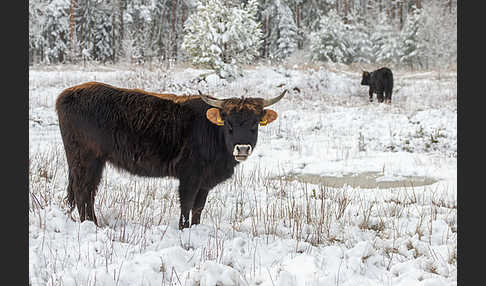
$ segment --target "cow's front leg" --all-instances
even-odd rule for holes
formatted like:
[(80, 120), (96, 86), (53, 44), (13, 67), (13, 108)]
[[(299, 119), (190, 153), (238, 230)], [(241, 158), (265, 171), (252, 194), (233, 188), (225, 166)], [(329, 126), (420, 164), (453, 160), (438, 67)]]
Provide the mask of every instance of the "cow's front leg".
[(181, 212), (180, 216), (179, 225), (179, 229), (188, 228), (189, 226), (190, 212), (194, 205), (198, 192), (200, 188), (200, 180), (193, 178), (189, 178), (185, 180), (180, 179), (179, 190), (179, 196)]
[(204, 208), (209, 190), (205, 188), (201, 188), (198, 193), (196, 197), (195, 202), (192, 209), (192, 214), (191, 225), (199, 224), (200, 222), (201, 213)]
[(373, 102), (373, 90), (371, 87), (369, 90), (369, 101), (372, 102)]

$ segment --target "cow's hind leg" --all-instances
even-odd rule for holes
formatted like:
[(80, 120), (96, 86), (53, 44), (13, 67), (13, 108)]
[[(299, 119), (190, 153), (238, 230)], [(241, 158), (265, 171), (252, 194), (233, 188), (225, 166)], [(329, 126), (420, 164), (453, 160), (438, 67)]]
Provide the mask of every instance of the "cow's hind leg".
[(390, 91), (386, 92), (385, 93), (385, 103), (391, 104), (391, 100), (392, 92)]
[(85, 185), (86, 187), (85, 192), (88, 197), (85, 204), (86, 206), (86, 219), (93, 221), (98, 226), (98, 222), (95, 213), (94, 206), (95, 198), (97, 189), (101, 179), (105, 163), (105, 161), (100, 158), (97, 158), (92, 161), (87, 173), (88, 174), (86, 179), (88, 180)]
[(384, 98), (383, 91), (379, 92), (377, 92), (377, 96), (378, 102), (382, 103), (384, 100)]
[(210, 189), (206, 189), (202, 188), (203, 189), (200, 189), (196, 197), (195, 202), (192, 209), (192, 214), (191, 225), (199, 224), (202, 211), (204, 208), (209, 190)]
[(80, 152), (70, 160), (69, 167), (68, 201), (73, 209), (75, 203), (81, 222), (87, 219), (93, 221), (97, 226), (98, 224), (94, 209), (94, 202), (97, 188), (101, 178), (105, 162), (102, 158), (98, 157), (92, 152)]

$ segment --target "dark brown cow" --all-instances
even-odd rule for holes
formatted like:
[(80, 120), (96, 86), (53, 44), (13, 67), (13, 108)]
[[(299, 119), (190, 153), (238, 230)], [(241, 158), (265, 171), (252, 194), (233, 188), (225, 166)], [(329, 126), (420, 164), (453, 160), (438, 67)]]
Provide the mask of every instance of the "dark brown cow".
[(158, 94), (136, 89), (124, 89), (97, 82), (90, 82), (65, 89), (56, 100), (56, 109), (69, 169), (69, 180), (67, 190), (67, 198), (72, 210), (76, 207), (82, 222), (86, 219), (94, 221), (98, 225), (94, 209), (95, 194), (106, 162), (135, 175), (149, 177), (173, 177), (179, 179), (179, 195), (181, 211), (179, 223), (180, 229), (189, 227), (189, 214), (192, 210), (192, 225), (199, 223), (209, 190), (218, 184), (231, 177), (237, 164), (247, 159), (257, 143), (258, 127), (273, 122), (277, 117), (277, 112), (265, 108), (281, 100), (287, 90), (271, 100), (260, 98), (233, 98), (221, 100), (206, 95), (178, 96), (171, 94)]
[(369, 86), (369, 99), (371, 103), (373, 100), (373, 93), (377, 93), (377, 98), (379, 102), (391, 103), (392, 92), (393, 88), (393, 73), (389, 68), (383, 67), (372, 72), (364, 71), (363, 69), (361, 85), (365, 85)]

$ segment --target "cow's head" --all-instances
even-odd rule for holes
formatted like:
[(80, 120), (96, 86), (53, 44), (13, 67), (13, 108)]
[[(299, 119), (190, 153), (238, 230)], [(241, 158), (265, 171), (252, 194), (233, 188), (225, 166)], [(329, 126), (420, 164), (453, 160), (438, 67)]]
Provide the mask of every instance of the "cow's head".
[(264, 126), (276, 120), (277, 114), (275, 111), (265, 108), (279, 101), (285, 94), (288, 90), (284, 90), (279, 96), (271, 99), (255, 98), (239, 98), (219, 99), (205, 95), (200, 93), (201, 99), (212, 107), (206, 111), (206, 118), (212, 123), (217, 125), (224, 129), (225, 142), (227, 149), (234, 157), (238, 161), (244, 161), (252, 152), (257, 142), (258, 130), (258, 126)]
[(362, 85), (370, 85), (369, 81), (370, 79), (370, 72), (366, 71), (363, 71), (362, 76), (361, 86)]

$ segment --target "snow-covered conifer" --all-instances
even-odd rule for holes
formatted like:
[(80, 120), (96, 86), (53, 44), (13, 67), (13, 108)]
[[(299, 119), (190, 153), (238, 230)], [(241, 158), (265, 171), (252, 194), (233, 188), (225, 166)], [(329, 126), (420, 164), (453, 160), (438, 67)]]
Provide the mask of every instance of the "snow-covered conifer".
[(378, 20), (375, 26), (371, 35), (372, 49), (374, 57), (374, 61), (377, 63), (397, 63), (399, 59), (399, 40), (398, 42), (399, 35), (398, 31), (394, 29), (389, 20), (385, 12), (384, 11), (378, 14)]
[(268, 55), (273, 59), (284, 59), (291, 55), (297, 48), (297, 39), (298, 41), (297, 29), (292, 12), (287, 4), (280, 0), (273, 0), (268, 3), (264, 12), (266, 14), (268, 21), (267, 26), (268, 33), (267, 37)]
[(40, 61), (46, 63), (57, 63), (65, 61), (68, 53), (69, 31), (68, 27), (69, 7), (69, 2), (56, 0), (50, 2), (40, 1), (32, 3), (29, 2), (29, 18), (32, 19), (32, 23), (29, 23), (29, 42), (30, 48), (38, 51), (41, 57)]
[(217, 72), (220, 77), (229, 78), (236, 76), (240, 71), (241, 64), (250, 63), (258, 54), (262, 34), (260, 29), (260, 25), (256, 22), (257, 0), (249, 0), (246, 6), (233, 6), (221, 0), (199, 0), (197, 4), (197, 10), (187, 19), (184, 31), (185, 33), (182, 45), (182, 49), (186, 52), (191, 62), (196, 65), (212, 69)]
[(330, 10), (327, 15), (322, 17), (319, 24), (320, 30), (311, 34), (311, 44), (312, 58), (316, 60), (327, 61), (338, 63), (345, 63), (347, 64), (351, 62), (354, 55), (354, 51), (353, 48), (349, 42), (346, 35), (350, 30), (350, 26), (344, 23), (341, 17), (337, 14), (335, 10)]
[(78, 35), (78, 39), (81, 45), (80, 49), (83, 58), (89, 60), (96, 60), (104, 62), (113, 58), (114, 48), (112, 31), (113, 27), (112, 16), (112, 7), (107, 3), (97, 0), (87, 0), (85, 5), (78, 5), (76, 11), (76, 27)]
[(433, 1), (431, 2), (424, 3), (421, 12), (423, 22), (419, 30), (418, 35), (419, 40), (423, 45), (423, 56), (421, 61), (424, 63), (426, 69), (432, 66), (437, 66), (442, 67), (449, 64), (457, 62), (457, 18), (451, 12), (455, 13), (455, 9), (450, 12), (445, 3)]
[(349, 28), (349, 32), (344, 34), (346, 40), (353, 51), (353, 55), (352, 62), (365, 63), (369, 63), (373, 60), (372, 47), (372, 43), (370, 39), (370, 30), (363, 16), (359, 14), (357, 10), (352, 10), (347, 16), (347, 24)]
[(415, 9), (410, 13), (409, 13), (406, 20), (403, 28), (400, 34), (400, 62), (408, 65), (412, 67), (417, 64), (420, 64), (420, 60), (423, 54), (423, 45), (419, 38), (419, 33), (423, 23), (420, 12), (420, 10)]

